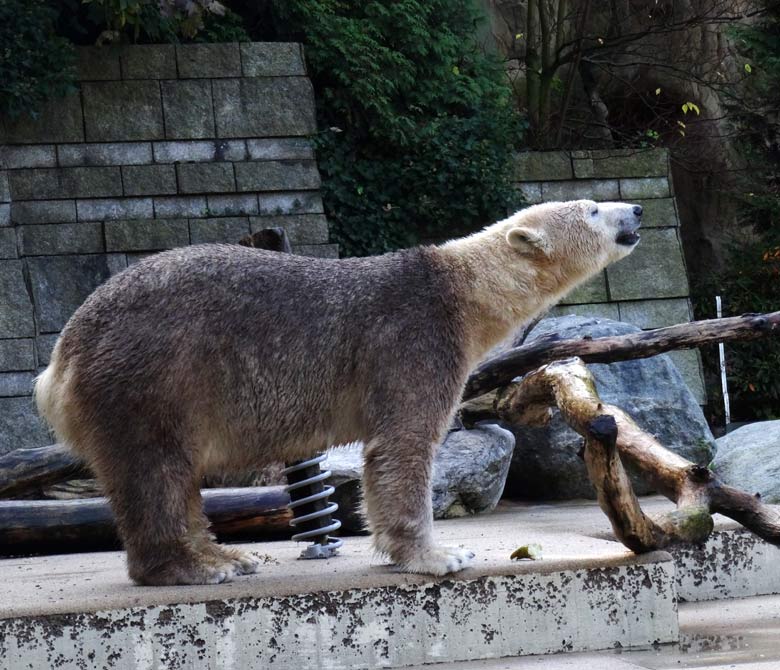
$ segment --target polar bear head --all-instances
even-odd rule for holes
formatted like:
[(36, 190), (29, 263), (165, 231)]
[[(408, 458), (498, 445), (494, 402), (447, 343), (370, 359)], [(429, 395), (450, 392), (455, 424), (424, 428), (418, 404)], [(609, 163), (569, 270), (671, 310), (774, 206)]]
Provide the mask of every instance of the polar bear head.
[(450, 241), (439, 249), (455, 271), (463, 293), (473, 307), (469, 313), (470, 330), (477, 333), (473, 350), (479, 352), (501, 340), (511, 329), (533, 318), (557, 302), (574, 288), (596, 274), (608, 265), (630, 254), (639, 241), (642, 207), (635, 204), (611, 202), (597, 203), (590, 199), (565, 202), (549, 202), (529, 207), (470, 236)]
[(597, 203), (591, 200), (580, 200), (568, 202), (551, 202), (538, 205), (519, 212), (500, 223), (506, 242), (524, 262), (537, 262), (544, 267), (553, 264), (561, 269), (565, 275), (588, 276), (631, 253), (641, 238), (637, 232), (641, 224), (642, 209), (640, 205), (614, 202)]

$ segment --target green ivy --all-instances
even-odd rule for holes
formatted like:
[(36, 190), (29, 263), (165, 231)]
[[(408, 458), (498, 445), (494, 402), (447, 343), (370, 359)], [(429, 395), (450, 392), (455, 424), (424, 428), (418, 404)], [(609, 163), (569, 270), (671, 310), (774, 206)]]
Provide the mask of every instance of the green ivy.
[(0, 0), (0, 113), (14, 118), (22, 115), (37, 116), (45, 102), (50, 98), (63, 96), (75, 90), (74, 50), (69, 41), (54, 34), (54, 24), (58, 14), (41, 0)]
[(107, 44), (121, 42), (146, 44), (192, 42), (238, 42), (250, 40), (242, 19), (228, 8), (207, 0), (120, 0), (46, 0), (57, 13), (56, 32), (78, 45)]
[(228, 9), (221, 15), (210, 13), (205, 15), (203, 19), (203, 26), (193, 39), (194, 42), (209, 43), (244, 42), (250, 41), (250, 38), (245, 28), (242, 18)]
[[(714, 295), (722, 295), (724, 316), (735, 316), (745, 313), (765, 313), (780, 310), (780, 235), (774, 233), (749, 242), (742, 239), (731, 244), (725, 270), (697, 288), (697, 315), (703, 318), (715, 317)], [(780, 419), (780, 342), (772, 336), (752, 341), (728, 343), (725, 347), (727, 369), (733, 421)], [(719, 385), (719, 377), (716, 370), (716, 360), (713, 354), (709, 372), (711, 385)]]
[(283, 38), (303, 40), (316, 94), (320, 131), (317, 141), (318, 157), (323, 178), (323, 196), (334, 239), (347, 256), (378, 253), (423, 241), (462, 234), (506, 215), (507, 207), (517, 204), (511, 182), (512, 155), (522, 139), (523, 124), (513, 109), (510, 90), (500, 63), (485, 54), (475, 39), (475, 25), (480, 18), (471, 0), (276, 0), (274, 7)]
[(102, 23), (114, 39), (129, 39), (133, 42), (176, 42), (181, 37), (187, 40), (192, 40), (203, 30), (206, 19), (210, 16), (222, 16), (225, 12), (225, 7), (220, 3), (213, 0), (81, 0), (86, 4), (95, 6), (102, 15)]

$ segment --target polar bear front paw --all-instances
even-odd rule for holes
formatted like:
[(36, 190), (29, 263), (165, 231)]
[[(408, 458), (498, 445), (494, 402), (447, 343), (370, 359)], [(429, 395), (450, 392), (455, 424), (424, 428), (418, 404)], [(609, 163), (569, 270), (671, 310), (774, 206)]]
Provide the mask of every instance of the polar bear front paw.
[(460, 571), (470, 565), (475, 555), (471, 550), (451, 547), (433, 547), (423, 550), (417, 555), (404, 562), (399, 566), (402, 571), (414, 573), (428, 574), (439, 576)]

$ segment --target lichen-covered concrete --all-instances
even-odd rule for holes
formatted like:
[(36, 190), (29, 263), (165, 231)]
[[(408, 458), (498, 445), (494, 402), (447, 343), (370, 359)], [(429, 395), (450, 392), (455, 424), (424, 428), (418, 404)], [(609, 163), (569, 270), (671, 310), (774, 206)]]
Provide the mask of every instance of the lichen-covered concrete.
[[(751, 539), (719, 519), (717, 533), (701, 551), (676, 551), (677, 565), (665, 551), (636, 557), (611, 539), (608, 521), (595, 504), (574, 502), (551, 505), (501, 505), (497, 513), (436, 523), (437, 536), (443, 543), (468, 546), (477, 552), (475, 567), (443, 579), (397, 573), (372, 553), (368, 537), (347, 537), (341, 556), (329, 561), (296, 561), (300, 548), (289, 542), (248, 545), (264, 562), (260, 573), (224, 585), (168, 588), (135, 587), (126, 578), (122, 554), (116, 552), (0, 560), (3, 589), (0, 604), (0, 668), (123, 668), (348, 669), (391, 667), (662, 644), (678, 640), (677, 588), (690, 600), (780, 590), (780, 550)], [(530, 543), (542, 545), (541, 561), (511, 562), (508, 556), (517, 546)], [(650, 514), (669, 508), (670, 502), (646, 498), (643, 503)]]
[(733, 522), (721, 520), (719, 530), (701, 547), (678, 547), (671, 550), (677, 565), (677, 588), (680, 601), (704, 601), (770, 594), (780, 594), (780, 548), (767, 543)]
[(606, 652), (575, 653), (496, 659), (436, 665), (436, 670), (677, 670), (681, 668), (696, 668), (700, 670), (778, 670), (780, 663), (780, 596), (765, 596), (732, 600), (726, 603), (685, 603), (680, 606), (680, 642), (667, 645), (655, 645), (649, 648), (632, 650), (618, 649)]
[(133, 668), (310, 668), (347, 669), (408, 666), (413, 664), (555, 652), (671, 641), (677, 637), (675, 604), (671, 596), (672, 566), (668, 560), (602, 569), (449, 580), (421, 585), (392, 586), (262, 597), (246, 596), (200, 603), (129, 607), (124, 609), (43, 617), (22, 617), (0, 622), (5, 651), (0, 653), (10, 668), (36, 667)]
[[(446, 579), (399, 574), (372, 555), (368, 538), (347, 538), (342, 556), (330, 561), (296, 561), (299, 548), (288, 542), (251, 545), (265, 563), (259, 575), (241, 578), (230, 584), (206, 587), (140, 588), (128, 583), (121, 554), (111, 553), (0, 560), (0, 577), (6, 587), (0, 607), (0, 667), (163, 668), (311, 668), (348, 669), (407, 666), (424, 663), (629, 646), (676, 640), (677, 626), (673, 562), (664, 551), (637, 558), (616, 543), (579, 534), (570, 514), (548, 516), (537, 508), (529, 514), (509, 512), (437, 523), (438, 537), (450, 544), (466, 544), (478, 552), (476, 566)], [(532, 541), (543, 545), (543, 560), (513, 563), (508, 556), (515, 547)]]

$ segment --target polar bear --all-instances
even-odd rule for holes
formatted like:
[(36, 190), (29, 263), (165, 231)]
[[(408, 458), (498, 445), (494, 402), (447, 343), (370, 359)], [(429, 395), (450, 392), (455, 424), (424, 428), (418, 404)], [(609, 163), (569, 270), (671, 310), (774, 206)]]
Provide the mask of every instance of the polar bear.
[(368, 258), (314, 259), (232, 245), (203, 245), (173, 249), (138, 262), (101, 285), (72, 316), (58, 339), (48, 367), (36, 381), (36, 404), (59, 438), (90, 464), (109, 498), (126, 551), (130, 578), (141, 585), (218, 583), (259, 569), (252, 556), (214, 543), (201, 504), (199, 481), (208, 470), (255, 468), (267, 463), (305, 459), (331, 445), (359, 440), (366, 444), (364, 486), (366, 510), (376, 549), (405, 571), (440, 575), (463, 569), (474, 556), (469, 550), (436, 546), (432, 536), (431, 469), (434, 452), (453, 418), (468, 373), (490, 348), (606, 265), (629, 254), (639, 240), (641, 206), (583, 200), (532, 206), (465, 238)]

